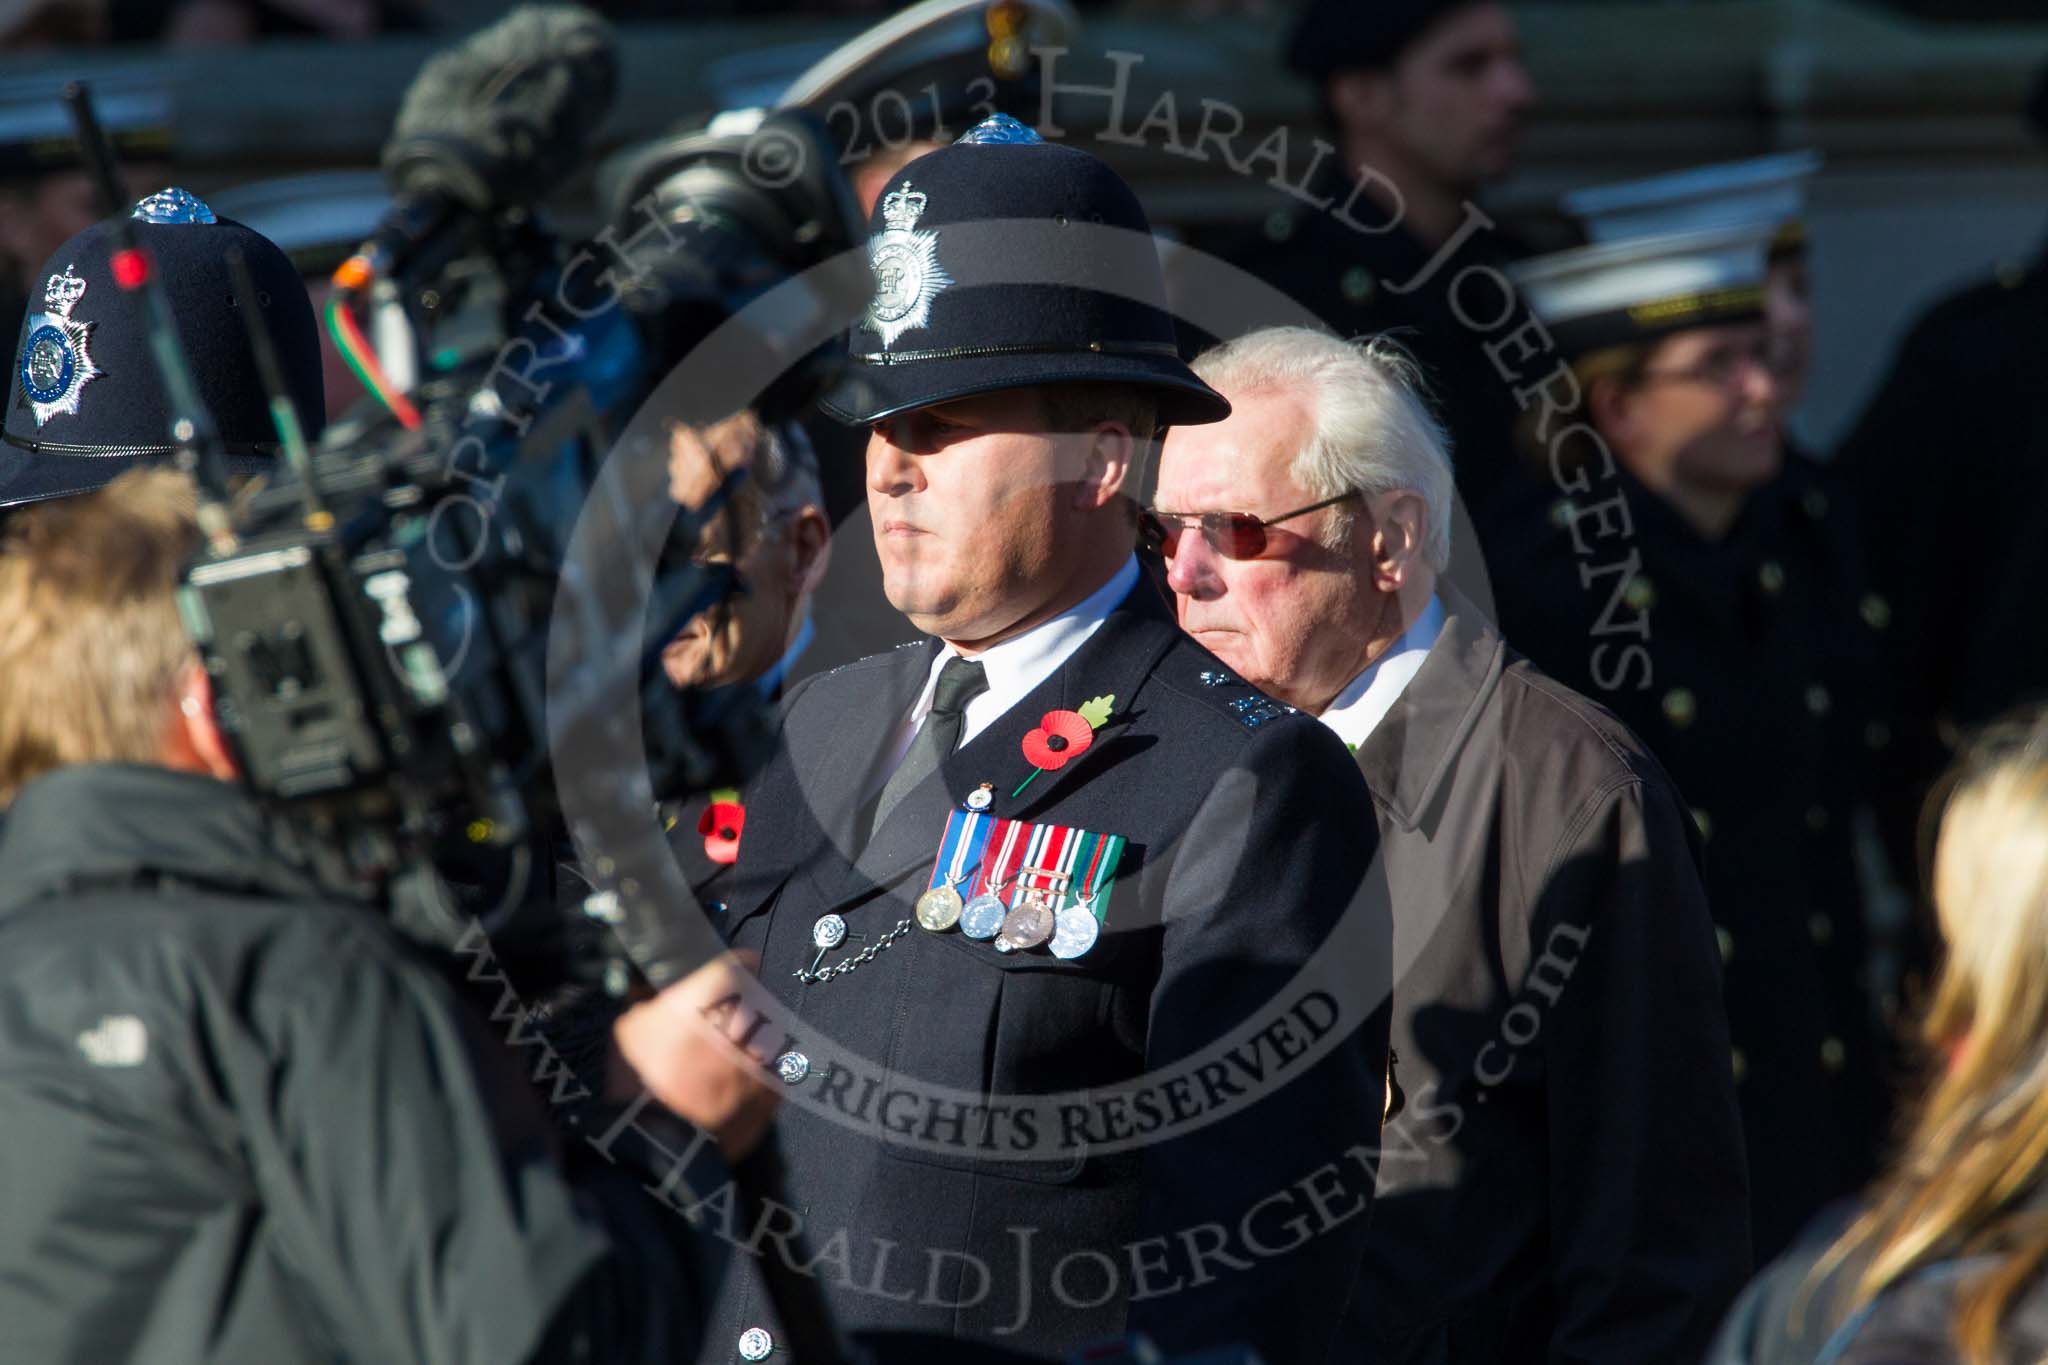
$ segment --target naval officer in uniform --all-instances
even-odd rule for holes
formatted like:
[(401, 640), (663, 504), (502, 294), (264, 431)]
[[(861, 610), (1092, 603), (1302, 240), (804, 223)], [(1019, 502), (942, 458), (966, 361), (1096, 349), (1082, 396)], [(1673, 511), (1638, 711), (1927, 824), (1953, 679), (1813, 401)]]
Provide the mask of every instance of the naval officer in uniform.
[(1852, 831), (1874, 782), (1864, 735), (1874, 721), (1883, 617), (1869, 608), (1838, 520), (1783, 473), (1780, 410), (1765, 310), (1766, 249), (1780, 221), (1766, 218), (1603, 243), (1526, 262), (1514, 274), (1571, 369), (1577, 404), (1532, 407), (1526, 435), (1555, 482), (1551, 507), (1503, 519), (1489, 545), (1502, 629), (1546, 671), (1613, 709), (1677, 780), (1704, 842), (1704, 874), (1722, 959), (1731, 1053), (1749, 1160), (1753, 1249), (1760, 1262), (1778, 1254), (1813, 1212), (1867, 1178), (1884, 1129), (1883, 1064), (1865, 969), (1867, 933)]
[[(1338, 1331), (1359, 1268), (1383, 1098), (1389, 917), (1374, 887), (1371, 801), (1341, 742), (1312, 719), (1258, 693), (1178, 630), (1132, 553), (1152, 440), (1159, 425), (1218, 421), (1229, 407), (1177, 358), (1147, 220), (1131, 191), (1098, 159), (998, 117), (903, 169), (877, 207), (870, 250), (879, 290), (852, 333), (849, 382), (827, 405), (868, 430), (866, 485), (888, 597), (928, 638), (801, 683), (788, 697), (779, 752), (747, 790), (748, 827), (727, 899), (732, 943), (760, 954), (762, 978), (787, 1011), (758, 1037), (788, 1036), (773, 1065), (786, 1087), (787, 1214), (733, 1238), (763, 1256), (801, 1247), (843, 1325), (878, 1347), (890, 1332), (941, 1338), (937, 1359), (971, 1359), (978, 1343), (1055, 1357), (1134, 1331), (1171, 1350), (1242, 1341), (1278, 1361), (1351, 1359), (1360, 1348)], [(728, 1285), (712, 1358), (769, 1360), (786, 1336), (745, 1272)]]

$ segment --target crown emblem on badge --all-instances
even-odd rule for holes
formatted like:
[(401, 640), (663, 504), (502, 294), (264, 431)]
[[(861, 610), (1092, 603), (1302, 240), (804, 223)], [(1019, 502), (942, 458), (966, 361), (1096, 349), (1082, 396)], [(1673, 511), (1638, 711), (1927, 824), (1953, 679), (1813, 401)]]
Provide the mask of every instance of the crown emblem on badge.
[(76, 275), (72, 266), (68, 264), (62, 274), (50, 276), (46, 282), (45, 303), (56, 313), (67, 318), (75, 305), (82, 299), (87, 287), (86, 281)]
[(927, 206), (927, 196), (921, 192), (913, 190), (907, 182), (886, 196), (882, 201), (882, 211), (885, 224), (889, 230), (907, 231), (913, 228)]
[(905, 331), (928, 326), (931, 303), (953, 281), (937, 261), (938, 232), (913, 230), (927, 206), (928, 198), (905, 181), (882, 200), (881, 210), (885, 228), (870, 244), (870, 264), (878, 286), (865, 314), (865, 325), (879, 335), (885, 350)]
[(87, 281), (77, 275), (69, 263), (63, 272), (47, 278), (45, 293), (46, 312), (28, 317), (18, 373), (23, 393), (39, 428), (57, 414), (77, 415), (82, 386), (102, 373), (92, 362), (87, 348), (93, 323), (73, 320), (70, 315), (87, 292)]

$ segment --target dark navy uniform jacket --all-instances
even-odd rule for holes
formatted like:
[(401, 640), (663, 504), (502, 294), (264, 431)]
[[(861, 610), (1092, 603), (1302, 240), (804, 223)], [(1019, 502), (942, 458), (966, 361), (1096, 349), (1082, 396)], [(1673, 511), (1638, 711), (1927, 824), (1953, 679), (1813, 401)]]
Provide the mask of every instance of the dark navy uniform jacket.
[[(847, 852), (877, 767), (927, 678), (937, 643), (928, 640), (805, 681), (789, 697), (780, 751), (747, 791), (748, 829), (726, 896), (732, 943), (762, 953), (762, 979), (799, 1015), (782, 1055), (802, 1058), (777, 1125), (805, 1246), (845, 1328), (970, 1338), (1055, 1359), (1133, 1327), (1171, 1349), (1248, 1341), (1275, 1361), (1355, 1360), (1366, 1347), (1337, 1329), (1358, 1280), (1385, 1077), (1389, 920), (1376, 878), (1373, 807), (1344, 746), (1316, 720), (1261, 698), (1178, 630), (1158, 596), (1142, 581), (1050, 678), (957, 751), (885, 817), (857, 863)], [(1127, 836), (1101, 942), (1073, 961), (923, 930), (911, 904), (927, 886), (949, 812), (988, 782), (995, 815)], [(1020, 745), (1044, 714), (1113, 693), (1113, 713), (1080, 757), (1012, 796), (1032, 769)], [(747, 1328), (782, 1334), (739, 1256), (704, 1358), (733, 1361)], [(807, 986), (792, 975), (816, 959), (812, 926), (827, 912), (843, 916), (853, 936), (825, 964), (883, 946), (851, 973)], [(1035, 1117), (1019, 1099), (1058, 1094), (1061, 1106)], [(933, 1358), (971, 1359), (956, 1343)]]
[(1704, 839), (1703, 872), (1722, 957), (1734, 1073), (1748, 1148), (1753, 1237), (1759, 1262), (1776, 1255), (1818, 1207), (1857, 1188), (1870, 1172), (1885, 1126), (1881, 1059), (1866, 973), (1868, 942), (1853, 832), (1887, 733), (1876, 658), (1886, 614), (1857, 577), (1844, 497), (1809, 462), (1793, 459), (1778, 480), (1754, 494), (1726, 538), (1711, 544), (1618, 466), (1575, 497), (1501, 521), (1487, 544), (1503, 634), (1547, 672), (1615, 711), (1670, 772)]
[(1901, 863), (1912, 857), (1921, 802), (1964, 735), (2012, 708), (2048, 696), (2048, 631), (2041, 630), (2043, 597), (2048, 594), (2048, 539), (2041, 532), (2048, 509), (2048, 356), (2038, 342), (2048, 306), (2048, 261), (2011, 269), (1938, 302), (1916, 323), (1835, 461), (1857, 500), (1862, 545), (1872, 584), (1894, 611), (1887, 668), (1899, 679), (1899, 725), (1885, 785), (1890, 842)]

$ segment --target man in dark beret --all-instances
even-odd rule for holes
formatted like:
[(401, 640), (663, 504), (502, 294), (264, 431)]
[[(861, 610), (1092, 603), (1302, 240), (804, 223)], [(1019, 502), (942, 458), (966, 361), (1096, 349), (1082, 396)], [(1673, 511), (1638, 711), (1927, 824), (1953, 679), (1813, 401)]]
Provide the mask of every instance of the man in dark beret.
[[(1178, 359), (1150, 226), (1130, 189), (1096, 158), (998, 117), (899, 171), (870, 224), (876, 294), (850, 336), (851, 373), (825, 406), (866, 431), (866, 491), (887, 598), (926, 638), (803, 682), (788, 696), (779, 751), (746, 792), (747, 829), (725, 900), (732, 943), (755, 952), (782, 1014), (749, 1022), (779, 1045), (789, 1209), (734, 1236), (758, 1255), (791, 1256), (795, 1235), (843, 1323), (885, 1360), (915, 1337), (920, 1359), (975, 1360), (990, 1346), (1050, 1359), (1138, 1331), (1172, 1354), (1243, 1342), (1274, 1362), (1345, 1358), (1339, 1324), (1359, 1271), (1383, 1101), (1391, 924), (1373, 887), (1371, 798), (1342, 744), (1307, 717), (1258, 693), (1180, 631), (1133, 554), (1158, 428), (1220, 420), (1229, 407)], [(749, 1274), (730, 1281), (706, 1360), (772, 1360), (786, 1334)]]
[(1266, 221), (1261, 238), (1225, 254), (1310, 308), (1343, 337), (1394, 333), (1419, 361), (1452, 438), (1459, 493), (1469, 507), (1482, 503), (1515, 468), (1510, 442), (1516, 406), (1505, 381), (1480, 347), (1512, 331), (1522, 310), (1503, 316), (1501, 291), (1475, 275), (1453, 293), (1453, 281), (1471, 266), (1498, 266), (1520, 254), (1519, 245), (1471, 200), (1510, 169), (1535, 95), (1508, 7), (1493, 0), (1400, 0), (1366, 5), (1350, 0), (1313, 0), (1287, 43), (1286, 64), (1316, 88), (1336, 150), (1307, 204)]

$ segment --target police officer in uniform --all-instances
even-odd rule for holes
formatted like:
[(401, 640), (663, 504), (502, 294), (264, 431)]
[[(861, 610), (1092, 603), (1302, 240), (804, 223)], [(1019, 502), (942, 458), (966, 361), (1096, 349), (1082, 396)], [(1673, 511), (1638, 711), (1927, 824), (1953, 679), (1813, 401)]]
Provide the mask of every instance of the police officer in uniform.
[[(1242, 1341), (1275, 1361), (1343, 1357), (1337, 1326), (1358, 1272), (1385, 1073), (1388, 915), (1370, 884), (1372, 806), (1342, 744), (1308, 717), (1258, 694), (1180, 632), (1137, 568), (1134, 531), (1155, 425), (1219, 420), (1228, 406), (1179, 361), (1147, 221), (1133, 194), (1099, 160), (999, 117), (900, 171), (871, 224), (877, 294), (852, 332), (849, 381), (827, 406), (867, 429), (867, 490), (889, 602), (931, 635), (797, 686), (786, 704), (780, 750), (747, 791), (748, 823), (726, 915), (734, 944), (760, 952), (762, 979), (791, 1012), (762, 1033), (787, 1033), (783, 1138), (790, 1197), (843, 1323), (874, 1344), (898, 1332), (947, 1338), (933, 1358), (961, 1359), (975, 1341), (1056, 1357), (1133, 1329), (1170, 1351)], [(769, 1360), (784, 1335), (756, 1290), (735, 1276), (707, 1359)], [(1206, 1050), (1238, 1036), (1235, 1067)]]
[[(1520, 479), (1511, 441), (1517, 409), (1510, 388), (1480, 347), (1517, 325), (1491, 316), (1503, 301), (1496, 288), (1468, 283), (1469, 295), (1453, 295), (1452, 282), (1472, 267), (1497, 268), (1523, 253), (1518, 239), (1469, 201), (1483, 186), (1508, 172), (1534, 94), (1507, 6), (1488, 0), (1398, 0), (1392, 3), (1317, 0), (1309, 5), (1287, 44), (1288, 68), (1316, 85), (1335, 146), (1309, 187), (1315, 201), (1272, 214), (1253, 241), (1219, 244), (1218, 252), (1307, 306), (1341, 336), (1392, 335), (1415, 355), (1451, 437), (1460, 496), (1475, 515), (1500, 485)], [(1471, 319), (1482, 309), (1487, 331), (1476, 330)]]
[[(37, 1360), (272, 1361), (675, 1359), (695, 1346), (722, 1259), (644, 1191), (671, 1151), (681, 1187), (717, 1185), (764, 1132), (776, 1097), (695, 1020), (735, 979), (717, 962), (620, 1019), (611, 1044), (616, 1090), (566, 1097), (586, 1133), (605, 1134), (641, 1077), (661, 1101), (719, 1136), (702, 1143), (658, 1105), (643, 1105), (606, 1156), (566, 1143), (491, 1037), (370, 905), (337, 901), (245, 791), (174, 597), (197, 538), (190, 480), (161, 467), (173, 416), (149, 346), (142, 296), (121, 287), (111, 224), (99, 223), (65, 243), (46, 264), (8, 396), (0, 491), (14, 512), (0, 559), (0, 803), (0, 1105), (10, 1117), (0, 1167), (10, 1206), (0, 1230), (0, 1307), (10, 1354)], [(296, 272), (274, 244), (181, 191), (165, 190), (136, 206), (134, 228), (169, 296), (181, 343), (236, 477), (268, 469), (277, 443), (225, 254), (244, 254), (293, 404), (317, 432), (322, 400), (314, 318)]]
[(1776, 389), (1763, 317), (1766, 222), (1599, 244), (1523, 263), (1516, 278), (1572, 366), (1584, 397), (1579, 409), (1529, 422), (1530, 449), (1558, 481), (1546, 516), (1522, 508), (1498, 521), (1489, 544), (1502, 627), (1547, 671), (1614, 709), (1671, 771), (1705, 839), (1704, 874), (1722, 953), (1734, 1067), (1749, 1153), (1753, 1233), (1759, 1262), (1781, 1249), (1812, 1211), (1866, 1177), (1883, 1127), (1879, 1065), (1865, 975), (1866, 938), (1851, 829), (1869, 772), (1864, 730), (1875, 719), (1870, 691), (1882, 621), (1871, 611), (1825, 494), (1782, 464)]
[[(1886, 653), (1902, 644), (1888, 592), (1870, 579), (1870, 545), (1862, 533), (1861, 494), (1835, 462), (1818, 458), (1794, 436), (1788, 416), (1802, 399), (1810, 375), (1813, 320), (1808, 278), (1811, 243), (1805, 220), (1805, 200), (1822, 158), (1813, 151), (1793, 151), (1582, 190), (1565, 195), (1561, 207), (1582, 220), (1593, 242), (1752, 223), (1773, 225), (1767, 246), (1763, 310), (1780, 421), (1782, 471), (1752, 496), (1783, 502), (1802, 519), (1825, 524), (1839, 581), (1859, 585), (1855, 607)], [(1862, 727), (1831, 727), (1832, 762), (1841, 772), (1825, 781), (1831, 788), (1866, 792), (1883, 851), (1871, 880), (1910, 885), (1915, 858), (1912, 821), (1897, 818), (1916, 807), (1924, 787), (1899, 761), (1901, 724), (1902, 669), (1895, 660), (1859, 682), (1866, 712)], [(1892, 1018), (1929, 943), (1911, 926), (1886, 915), (1873, 925), (1872, 983), (1885, 1019)], [(1834, 898), (1838, 915), (1862, 917), (1863, 888), (1854, 882), (1814, 887), (1814, 895)], [(1857, 836), (1848, 828), (1834, 828), (1828, 838), (1843, 843), (1842, 858)]]

